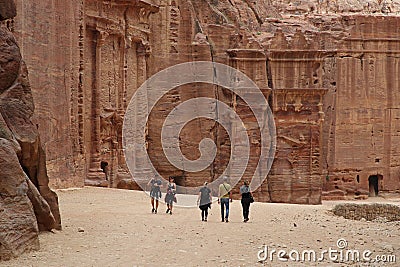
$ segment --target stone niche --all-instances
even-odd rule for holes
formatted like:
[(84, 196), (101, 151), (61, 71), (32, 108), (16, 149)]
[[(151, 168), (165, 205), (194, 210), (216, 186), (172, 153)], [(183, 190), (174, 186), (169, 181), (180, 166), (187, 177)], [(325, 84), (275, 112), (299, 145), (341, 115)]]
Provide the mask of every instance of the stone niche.
[(158, 11), (158, 7), (150, 1), (88, 1), (85, 8), (84, 60), (83, 64), (84, 74), (84, 90), (79, 101), (83, 103), (78, 115), (81, 120), (80, 124), (82, 129), (80, 133), (88, 159), (88, 170), (85, 185), (107, 186), (114, 187), (123, 179), (130, 178), (125, 162), (122, 145), (122, 125), (124, 113), (130, 99), (136, 90), (148, 77), (148, 59), (151, 49), (149, 42), (149, 15)]

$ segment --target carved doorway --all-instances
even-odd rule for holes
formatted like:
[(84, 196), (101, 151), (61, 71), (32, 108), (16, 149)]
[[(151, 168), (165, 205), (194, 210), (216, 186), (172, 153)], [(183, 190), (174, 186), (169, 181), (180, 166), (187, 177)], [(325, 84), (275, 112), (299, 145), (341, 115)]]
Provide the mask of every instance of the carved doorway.
[(181, 186), (185, 187), (186, 185), (186, 180), (184, 176), (170, 176), (175, 179), (174, 180), (177, 186), (178, 186), (177, 189), (177, 193), (185, 193), (187, 192), (182, 192), (182, 189), (179, 187)]
[(380, 187), (379, 184), (383, 177), (382, 175), (372, 175), (368, 177), (369, 185), (369, 196), (372, 197), (378, 196), (379, 191)]
[(105, 175), (105, 180), (109, 181), (108, 180), (109, 176), (109, 166), (108, 162), (105, 161), (101, 161), (100, 166), (100, 167), (102, 170), (102, 171)]

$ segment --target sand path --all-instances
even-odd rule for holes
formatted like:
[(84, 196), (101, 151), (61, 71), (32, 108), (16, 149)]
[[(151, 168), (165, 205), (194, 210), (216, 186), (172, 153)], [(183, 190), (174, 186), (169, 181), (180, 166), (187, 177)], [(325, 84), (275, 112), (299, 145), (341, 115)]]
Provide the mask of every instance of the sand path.
[[(15, 260), (0, 263), (0, 266), (175, 266), (280, 266), (400, 266), (400, 222), (389, 223), (353, 221), (331, 215), (329, 211), (336, 202), (326, 202), (318, 206), (263, 203), (254, 203), (251, 207), (250, 214), (251, 220), (247, 223), (242, 222), (240, 201), (232, 202), (230, 223), (221, 223), (219, 206), (213, 205), (208, 222), (202, 222), (199, 208), (177, 208), (172, 215), (165, 214), (165, 205), (161, 204), (158, 214), (152, 214), (149, 199), (143, 192), (113, 189), (89, 188), (66, 190), (58, 190), (63, 226), (63, 230), (52, 233), (44, 233), (40, 235), (41, 249), (35, 252), (28, 253)], [(279, 262), (275, 254), (273, 261), (258, 262), (257, 253), (266, 245), (271, 249), (282, 249), (288, 252), (293, 249), (300, 251), (312, 249), (318, 253), (324, 249), (335, 248), (338, 238), (347, 239), (349, 249), (357, 249), (361, 252), (366, 249), (373, 251), (374, 255), (380, 254), (385, 255), (394, 254), (397, 258), (397, 264), (376, 265), (355, 263), (336, 263), (328, 258), (321, 262)], [(374, 198), (367, 201), (388, 201), (378, 198)], [(399, 206), (400, 199), (391, 201)], [(85, 232), (79, 232), (77, 228), (82, 228)]]

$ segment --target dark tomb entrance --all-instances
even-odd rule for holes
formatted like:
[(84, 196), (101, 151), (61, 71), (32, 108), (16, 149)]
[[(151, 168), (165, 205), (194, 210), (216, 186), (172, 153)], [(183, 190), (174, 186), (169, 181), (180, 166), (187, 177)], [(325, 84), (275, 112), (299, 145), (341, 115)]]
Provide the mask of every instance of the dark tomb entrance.
[(383, 177), (380, 175), (372, 175), (368, 178), (369, 184), (369, 196), (374, 197), (374, 196), (378, 196), (379, 190), (379, 182)]
[[(186, 180), (184, 176), (170, 176), (175, 179), (174, 180), (177, 186), (181, 186), (185, 187), (186, 185)], [(185, 193), (187, 192), (183, 192), (186, 190), (182, 190), (182, 189), (178, 187), (177, 192), (178, 193)]]
[(108, 166), (108, 162), (104, 161), (101, 161), (100, 165), (100, 169), (101, 168), (103, 173), (105, 174), (105, 180), (109, 181), (108, 180), (108, 175), (109, 175), (108, 171), (109, 167)]

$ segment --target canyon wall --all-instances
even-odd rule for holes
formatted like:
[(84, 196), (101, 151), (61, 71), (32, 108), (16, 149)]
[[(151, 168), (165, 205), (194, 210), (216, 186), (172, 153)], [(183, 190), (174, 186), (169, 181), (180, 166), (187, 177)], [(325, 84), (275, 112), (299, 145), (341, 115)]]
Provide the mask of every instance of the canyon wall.
[(33, 96), (36, 106), (36, 110), (32, 120), (38, 128), (47, 157), (47, 165), (51, 187), (80, 187), (84, 184), (82, 178), (86, 173), (86, 156), (83, 146), (83, 141), (77, 137), (82, 130), (82, 117), (83, 103), (78, 101), (78, 96), (83, 94), (82, 84), (83, 76), (83, 71), (81, 67), (81, 61), (83, 61), (83, 27), (82, 23), (83, 9), (83, 1), (15, 1), (17, 9), (18, 17), (12, 21), (11, 26), (19, 44), (23, 56), (29, 70)]
[(48, 186), (49, 181), (46, 168), (46, 156), (42, 147), (37, 129), (31, 121), (34, 111), (34, 105), (29, 82), (27, 67), (22, 59), (19, 47), (11, 31), (12, 20), (16, 14), (15, 3), (11, 0), (0, 1), (0, 171), (0, 261), (9, 259), (27, 251), (38, 249), (39, 245), (38, 231), (49, 231), (53, 229), (62, 229), (57, 196)]
[(355, 16), (342, 18), (343, 24), (351, 26), (347, 35), (338, 45), (335, 56), (335, 73), (336, 90), (327, 101), (329, 113), (330, 126), (326, 125), (327, 150), (326, 155), (327, 172), (324, 190), (339, 193), (346, 192), (358, 194), (364, 193), (374, 196), (381, 190), (398, 190), (400, 179), (399, 165), (400, 153), (397, 145), (399, 141), (399, 104), (400, 98), (399, 94), (400, 34), (399, 28), (400, 24), (398, 17), (386, 17), (382, 16), (374, 17)]
[[(254, 80), (268, 100), (274, 115), (277, 131), (277, 150), (274, 163), (267, 179), (255, 192), (257, 200), (264, 201), (317, 204), (324, 198), (366, 197), (384, 191), (400, 191), (399, 152), (395, 145), (399, 134), (398, 104), (399, 72), (399, 1), (281, 1), (213, 0), (195, 1), (183, 0), (153, 1), (147, 0), (125, 1), (106, 1), (82, 0), (59, 4), (53, 1), (34, 2), (17, 0), (17, 9), (21, 16), (13, 21), (13, 28), (30, 71), (33, 96), (38, 107), (34, 120), (38, 125), (45, 146), (51, 186), (59, 187), (90, 185), (137, 188), (132, 181), (125, 162), (122, 144), (122, 121), (129, 101), (139, 86), (154, 73), (178, 63), (203, 60), (223, 63), (241, 70)], [(199, 157), (198, 142), (206, 137), (213, 139), (218, 149), (216, 160), (206, 169), (197, 173), (190, 173), (179, 170), (168, 162), (161, 147), (161, 126), (167, 114), (176, 106), (188, 99), (202, 96), (215, 98), (234, 108), (242, 119), (250, 137), (250, 162), (242, 179), (250, 179), (258, 162), (260, 142), (260, 132), (249, 109), (241, 99), (224, 88), (202, 84), (192, 84), (173, 89), (161, 99), (151, 114), (147, 128), (136, 134), (146, 139), (149, 155), (156, 168), (164, 177), (174, 176), (179, 185), (194, 186), (216, 179), (226, 168), (231, 146), (227, 133), (221, 126), (207, 119), (196, 119), (187, 124), (180, 135), (182, 153), (190, 159)], [(145, 178), (150, 172), (141, 168), (143, 159), (139, 156), (135, 158), (135, 179)], [(147, 114), (146, 107), (140, 107), (141, 115)], [(148, 102), (147, 95), (142, 95), (143, 103)]]

